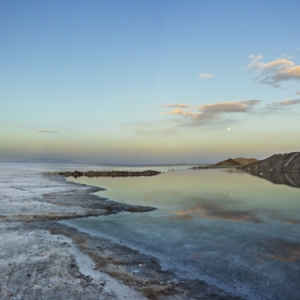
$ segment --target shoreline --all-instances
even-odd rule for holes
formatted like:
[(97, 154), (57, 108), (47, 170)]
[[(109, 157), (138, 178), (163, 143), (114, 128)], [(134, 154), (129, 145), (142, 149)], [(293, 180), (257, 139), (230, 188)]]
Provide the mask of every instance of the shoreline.
[[(116, 202), (90, 194), (103, 189), (70, 182), (59, 176), (49, 177), (39, 174), (35, 174), (31, 176), (27, 174), (21, 185), (23, 177), (15, 176), (16, 182), (10, 182), (10, 188), (3, 197), (6, 208), (1, 210), (0, 229), (2, 258), (0, 262), (2, 273), (0, 277), (2, 284), (0, 292), (0, 299), (34, 299), (38, 298), (49, 299), (99, 299), (100, 294), (104, 299), (168, 299), (241, 299), (199, 280), (178, 280), (175, 274), (161, 269), (159, 262), (154, 258), (143, 254), (137, 251), (103, 238), (92, 236), (57, 222), (63, 219), (114, 214), (124, 211), (133, 212), (143, 212), (150, 211), (156, 208), (131, 205)], [(40, 194), (36, 193), (37, 187), (26, 188), (39, 179)], [(26, 199), (31, 199), (34, 203), (24, 203)], [(42, 184), (48, 184), (46, 190)], [(29, 210), (24, 209), (29, 204)], [(17, 196), (13, 196), (17, 189)]]

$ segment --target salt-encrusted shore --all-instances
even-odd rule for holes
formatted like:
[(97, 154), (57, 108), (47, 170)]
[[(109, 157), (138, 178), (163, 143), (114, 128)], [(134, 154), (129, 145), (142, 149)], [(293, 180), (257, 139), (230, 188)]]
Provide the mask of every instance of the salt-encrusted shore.
[(63, 225), (55, 220), (91, 216), (97, 216), (118, 213), (122, 211), (137, 212), (146, 212), (155, 208), (127, 205), (104, 199), (92, 194), (99, 189), (68, 182), (62, 177), (56, 175), (46, 176), (42, 174), (42, 169), (23, 166), (16, 164), (1, 164), (0, 187), (0, 299), (240, 299), (199, 280), (189, 281), (181, 281), (176, 278), (175, 274), (162, 270), (157, 260), (124, 246), (102, 238), (90, 236), (75, 229)]

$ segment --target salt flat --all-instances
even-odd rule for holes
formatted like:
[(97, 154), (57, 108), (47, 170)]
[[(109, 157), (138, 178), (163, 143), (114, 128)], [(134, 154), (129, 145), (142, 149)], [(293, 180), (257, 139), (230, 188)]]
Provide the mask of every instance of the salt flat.
[[(84, 191), (90, 189), (79, 185), (75, 186), (62, 181), (51, 181), (36, 170), (23, 165), (19, 168), (14, 164), (3, 164), (1, 168), (0, 181), (0, 213), (1, 217), (0, 226), (1, 253), (0, 262), (0, 280), (1, 284), (0, 299), (127, 299), (143, 299), (144, 297), (139, 293), (108, 275), (94, 269), (94, 262), (86, 255), (78, 250), (72, 240), (63, 235), (53, 235), (47, 230), (34, 228), (30, 221), (41, 215), (46, 219), (56, 216), (64, 217), (88, 214), (87, 209), (79, 206), (68, 206), (46, 202), (43, 195), (50, 193), (67, 193), (71, 190)], [(27, 216), (26, 222), (20, 222), (25, 216)], [(98, 215), (106, 211), (97, 210)]]
[[(225, 299), (241, 299), (225, 292), (200, 280), (188, 281), (178, 281), (173, 273), (164, 271), (157, 260), (124, 246), (112, 242), (102, 238), (93, 237), (57, 222), (59, 220), (91, 216), (101, 216), (125, 211), (132, 212), (152, 211), (154, 207), (124, 204), (101, 198), (92, 194), (102, 189), (68, 182), (61, 176), (47, 176), (42, 173), (63, 168), (61, 166), (14, 163), (1, 163), (0, 182), (0, 249), (1, 253), (0, 262), (0, 299)], [(73, 165), (63, 169), (74, 169)]]

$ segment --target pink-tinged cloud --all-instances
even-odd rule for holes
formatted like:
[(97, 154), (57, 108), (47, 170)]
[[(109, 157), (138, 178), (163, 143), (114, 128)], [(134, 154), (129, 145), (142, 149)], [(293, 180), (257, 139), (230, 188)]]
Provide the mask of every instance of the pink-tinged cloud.
[(251, 61), (247, 68), (255, 70), (259, 75), (253, 80), (255, 80), (262, 84), (266, 84), (271, 85), (275, 87), (280, 87), (282, 82), (293, 80), (300, 81), (300, 65), (296, 65), (293, 61), (283, 58), (267, 63), (262, 62), (263, 57), (262, 55), (256, 56), (250, 54)]
[(207, 124), (213, 122), (219, 122), (223, 120), (225, 114), (234, 113), (249, 113), (253, 111), (253, 107), (257, 105), (262, 101), (259, 100), (244, 100), (246, 101), (230, 102), (222, 102), (214, 104), (207, 104), (196, 106), (172, 104), (170, 105), (166, 105), (163, 107), (175, 108), (169, 112), (166, 112), (166, 114), (177, 115), (189, 118), (193, 123), (189, 125), (194, 125), (198, 126)]
[(260, 100), (246, 100), (248, 101), (230, 102), (224, 102), (213, 104), (209, 104), (198, 106), (199, 109), (204, 113), (234, 113), (245, 112), (249, 112), (251, 111), (253, 106), (259, 104)]
[(299, 95), (300, 95), (300, 90), (296, 91), (296, 94)]
[(222, 102), (211, 104), (206, 104), (195, 106), (184, 104), (172, 104), (163, 106), (166, 108), (174, 108), (170, 111), (165, 112), (165, 114), (176, 115), (182, 117), (182, 119), (178, 119), (179, 124), (186, 126), (193, 126), (212, 125), (223, 126), (228, 120), (229, 117), (231, 122), (236, 121), (232, 118), (233, 114), (273, 113), (275, 112), (287, 110), (292, 107), (296, 105), (300, 104), (300, 99), (294, 99), (292, 100), (285, 100), (280, 102), (276, 102), (268, 104), (263, 107), (258, 105), (263, 101), (261, 100), (246, 100), (231, 102)]
[(278, 103), (281, 104), (279, 105), (288, 106), (298, 104), (300, 103), (300, 99), (295, 99), (297, 100), (286, 100)]
[(36, 132), (41, 133), (46, 133), (57, 134), (58, 132), (50, 130), (39, 130)]
[(272, 109), (277, 109), (289, 107), (295, 105), (300, 104), (300, 99), (297, 99), (293, 100), (286, 100), (279, 102), (272, 103), (267, 105), (266, 108), (269, 109), (274, 110)]
[(197, 75), (199, 77), (203, 79), (207, 79), (212, 78), (215, 76), (213, 74), (205, 73), (201, 73)]

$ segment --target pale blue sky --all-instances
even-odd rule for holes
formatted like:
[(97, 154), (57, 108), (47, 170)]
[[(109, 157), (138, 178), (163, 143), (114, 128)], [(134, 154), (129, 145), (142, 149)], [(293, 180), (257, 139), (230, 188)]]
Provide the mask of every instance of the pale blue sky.
[(141, 1), (0, 1), (0, 160), (45, 157), (69, 158), (84, 161), (120, 163), (157, 163), (212, 162), (234, 156), (253, 156), (261, 158), (280, 152), (299, 151), (300, 141), (299, 124), (300, 100), (300, 40), (299, 1), (241, 1), (237, 0), (217, 1)]

